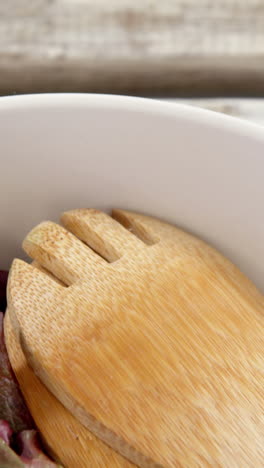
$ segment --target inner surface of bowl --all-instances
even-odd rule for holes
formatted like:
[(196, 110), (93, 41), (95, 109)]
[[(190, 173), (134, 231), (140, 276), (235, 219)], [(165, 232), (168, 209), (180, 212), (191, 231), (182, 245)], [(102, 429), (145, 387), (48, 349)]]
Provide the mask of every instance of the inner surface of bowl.
[(264, 132), (261, 127), (211, 112), (175, 104), (128, 97), (70, 94), (66, 95), (41, 95), (0, 98), (0, 130), (1, 186), (0, 209), (1, 222), (0, 235), (0, 268), (8, 268), (14, 256), (23, 257), (20, 245), (27, 232), (36, 224), (46, 218), (57, 221), (61, 212), (78, 207), (93, 207), (109, 211), (113, 207), (125, 208), (160, 217), (198, 235), (216, 247), (235, 263), (264, 291), (264, 224), (262, 212), (264, 195), (263, 175), (264, 171)]

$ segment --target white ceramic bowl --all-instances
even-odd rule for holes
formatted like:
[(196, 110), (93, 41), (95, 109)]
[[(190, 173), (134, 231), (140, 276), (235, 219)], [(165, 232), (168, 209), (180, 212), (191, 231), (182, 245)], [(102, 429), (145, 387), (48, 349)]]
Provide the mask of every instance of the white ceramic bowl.
[(183, 227), (213, 244), (235, 263), (264, 291), (264, 219), (263, 212), (264, 190), (264, 128), (216, 113), (175, 104), (135, 98), (99, 95), (66, 94), (58, 95), (47, 95), (0, 97), (0, 158), (1, 162), (0, 233), (0, 268), (7, 268), (14, 256), (21, 256), (20, 244), (27, 232), (37, 223), (44, 219), (57, 220), (62, 211), (78, 207), (94, 207), (107, 210), (113, 207), (121, 207), (155, 215)]

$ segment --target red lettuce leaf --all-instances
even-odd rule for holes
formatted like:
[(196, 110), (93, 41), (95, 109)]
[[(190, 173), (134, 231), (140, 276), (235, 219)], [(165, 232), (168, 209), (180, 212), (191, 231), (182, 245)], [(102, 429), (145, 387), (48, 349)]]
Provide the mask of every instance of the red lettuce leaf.
[(0, 437), (0, 467), (3, 468), (24, 468), (25, 465), (23, 463), (14, 451), (10, 448), (8, 444), (6, 444)]
[[(20, 432), (16, 438), (16, 444), (19, 448), (19, 455), (14, 451), (10, 445), (11, 436), (14, 434), (9, 424), (5, 421), (0, 420), (0, 467), (3, 468), (59, 468), (59, 465), (49, 459), (43, 452), (40, 445), (36, 430), (27, 430)], [(1, 437), (2, 433), (3, 437)]]
[(19, 441), (21, 445), (22, 451), (20, 457), (24, 463), (26, 467), (35, 468), (51, 468), (60, 467), (56, 463), (51, 461), (42, 451), (39, 441), (37, 432), (34, 430), (26, 430), (21, 432), (18, 436)]
[(6, 444), (10, 445), (12, 433), (12, 430), (8, 422), (4, 421), (5, 420), (0, 420), (0, 439), (2, 439)]

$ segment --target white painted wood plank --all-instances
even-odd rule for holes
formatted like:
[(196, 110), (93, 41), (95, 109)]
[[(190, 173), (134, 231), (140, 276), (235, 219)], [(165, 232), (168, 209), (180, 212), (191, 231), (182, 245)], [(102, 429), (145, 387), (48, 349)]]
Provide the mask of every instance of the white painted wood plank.
[(256, 95), (264, 92), (264, 0), (139, 0), (45, 0), (9, 0), (0, 2), (0, 92), (59, 91), (71, 90), (128, 93), (132, 94), (175, 93), (182, 95), (219, 93)]
[(188, 105), (195, 106), (222, 113), (247, 120), (260, 125), (264, 125), (264, 99), (247, 99), (231, 98), (191, 99), (174, 99), (172, 98), (167, 101), (174, 103), (182, 103)]

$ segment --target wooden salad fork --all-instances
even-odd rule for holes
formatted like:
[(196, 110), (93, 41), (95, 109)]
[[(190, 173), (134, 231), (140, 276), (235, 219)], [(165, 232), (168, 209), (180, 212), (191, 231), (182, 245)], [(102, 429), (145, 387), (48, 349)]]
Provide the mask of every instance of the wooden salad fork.
[(264, 324), (263, 319), (264, 297), (245, 276), (218, 252), (197, 238), (157, 219), (116, 209), (111, 217), (96, 210), (75, 210), (62, 215), (63, 227), (51, 222), (42, 223), (30, 232), (23, 244), (26, 251), (45, 271), (19, 260), (13, 262), (8, 284), (8, 306), (11, 323), (29, 364), (43, 383), (79, 421), (99, 438), (132, 462), (143, 467), (186, 467), (208, 466), (233, 467), (263, 467), (264, 451)]

